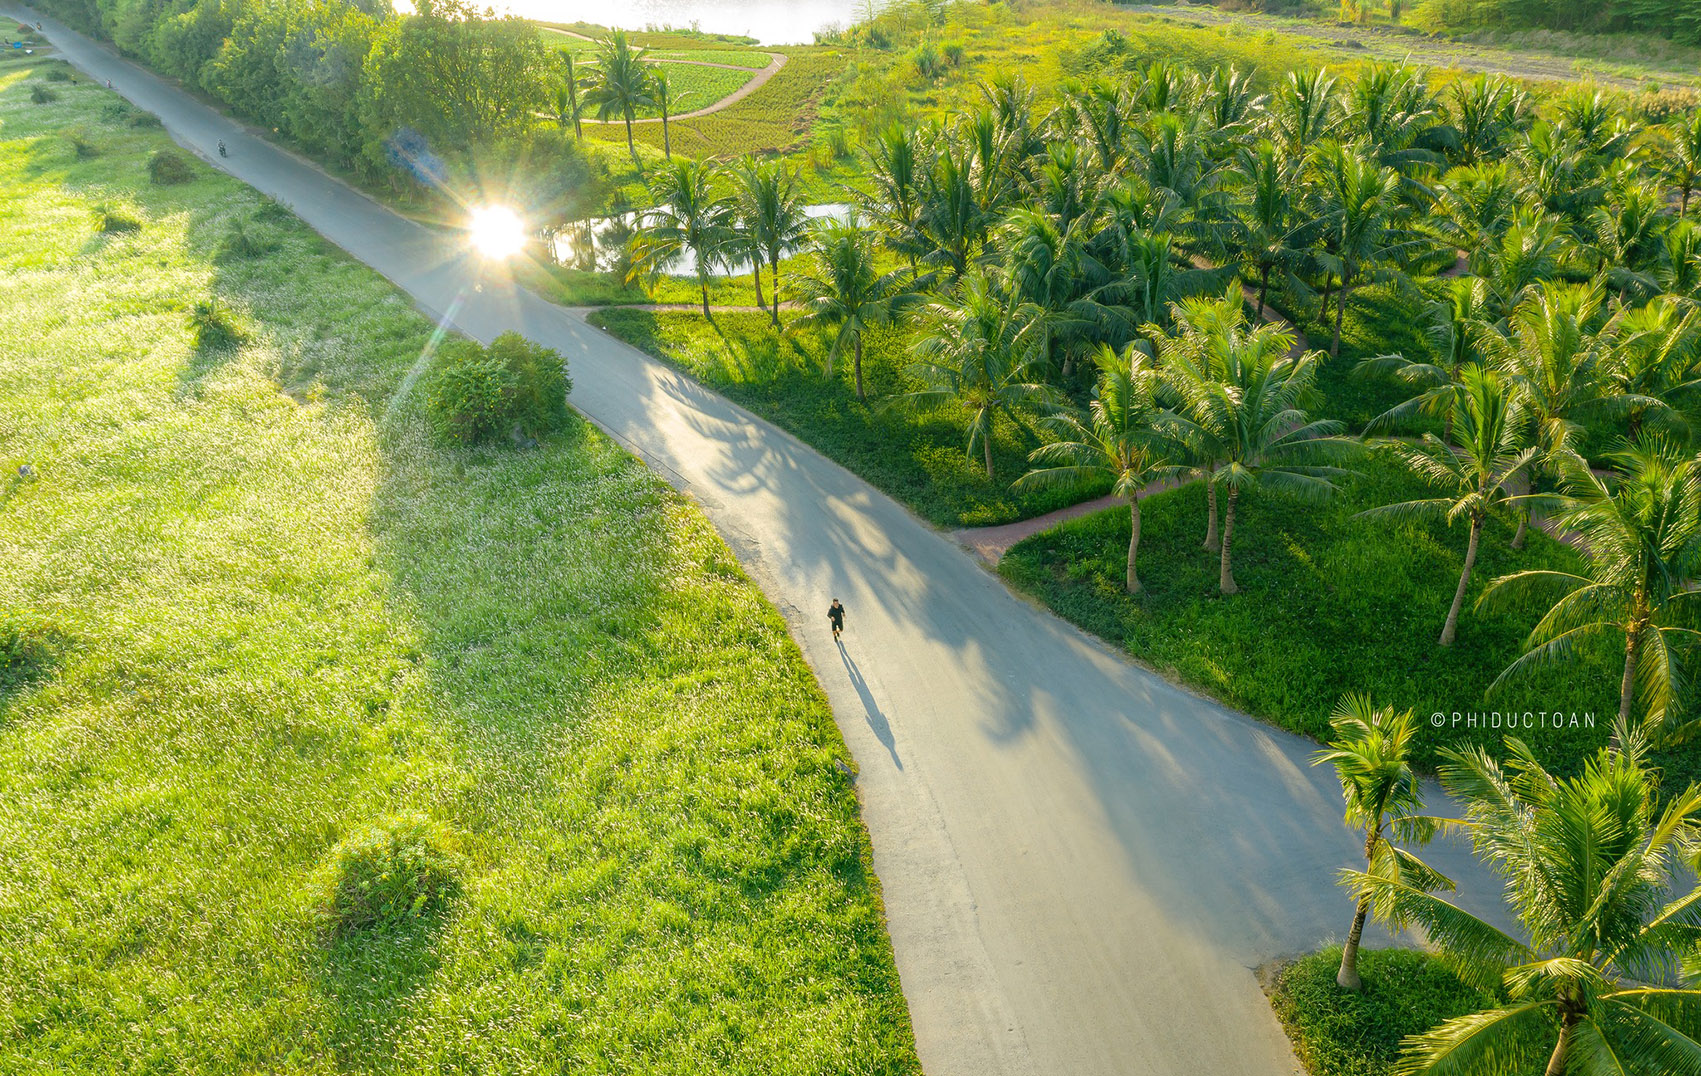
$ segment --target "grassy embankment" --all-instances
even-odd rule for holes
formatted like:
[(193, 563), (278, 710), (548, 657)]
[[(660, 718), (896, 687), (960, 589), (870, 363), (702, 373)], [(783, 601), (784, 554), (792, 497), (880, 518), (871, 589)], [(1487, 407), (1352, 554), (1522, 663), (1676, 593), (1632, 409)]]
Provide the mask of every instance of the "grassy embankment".
[[(30, 103), (44, 70), (9, 64), (0, 77), (0, 441), (0, 465), (33, 464), (37, 475), (0, 485), (0, 610), (32, 640), (27, 675), (0, 677), (0, 923), (0, 1069), (40, 1071), (917, 1072), (913, 1048), (842, 745), (821, 695), (779, 620), (696, 510), (583, 421), (531, 452), (447, 450), (427, 440), (407, 379), (432, 330), (391, 287), (243, 186), (199, 167), (184, 185), (151, 186), (145, 163), (166, 142), (93, 85), (54, 86), (58, 101)], [(467, 866), (450, 910), (389, 932), (328, 937), (319, 918), (321, 861), (340, 838), (376, 817), (418, 809), (458, 829)], [(188, 312), (211, 297), (233, 310), (249, 341), (235, 350), (197, 351)], [(261, 258), (218, 252), (236, 221), (271, 249)]]

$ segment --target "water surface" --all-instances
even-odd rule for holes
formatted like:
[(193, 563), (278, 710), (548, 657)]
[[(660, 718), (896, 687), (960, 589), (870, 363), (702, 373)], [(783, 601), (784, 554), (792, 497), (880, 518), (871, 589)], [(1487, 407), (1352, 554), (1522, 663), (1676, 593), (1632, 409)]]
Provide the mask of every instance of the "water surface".
[(621, 0), (499, 0), (496, 6), (530, 18), (554, 22), (582, 21), (632, 30), (660, 27), (695, 28), (705, 32), (751, 36), (768, 45), (811, 43), (815, 31), (834, 25), (848, 25), (858, 20), (868, 9), (867, 0)]

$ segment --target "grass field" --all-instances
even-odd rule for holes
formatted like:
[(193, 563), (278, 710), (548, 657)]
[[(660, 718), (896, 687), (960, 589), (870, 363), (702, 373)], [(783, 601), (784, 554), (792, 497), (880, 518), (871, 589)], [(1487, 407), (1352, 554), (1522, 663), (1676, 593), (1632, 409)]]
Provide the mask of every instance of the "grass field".
[[(1261, 718), (1307, 736), (1327, 738), (1327, 716), (1346, 692), (1365, 692), (1379, 704), (1415, 709), (1421, 721), (1415, 757), (1432, 767), (1439, 747), (1475, 743), (1498, 751), (1504, 730), (1455, 726), (1450, 715), (1480, 710), (1593, 712), (1596, 727), (1521, 732), (1542, 759), (1567, 773), (1608, 738), (1623, 661), (1618, 651), (1580, 648), (1578, 664), (1545, 671), (1484, 695), (1492, 680), (1523, 651), (1520, 644), (1540, 612), (1534, 606), (1489, 616), (1470, 608), (1489, 579), (1522, 568), (1576, 569), (1575, 553), (1534, 530), (1524, 552), (1510, 550), (1511, 528), (1493, 524), (1486, 529), (1455, 645), (1435, 645), (1458, 579), (1466, 537), (1460, 528), (1354, 519), (1357, 511), (1425, 494), (1415, 480), (1377, 455), (1353, 464), (1360, 475), (1322, 506), (1262, 492), (1244, 499), (1236, 520), (1233, 570), (1243, 593), (1226, 601), (1217, 595), (1217, 557), (1200, 549), (1206, 518), (1204, 491), (1196, 484), (1145, 499), (1139, 574), (1146, 592), (1133, 599), (1121, 588), (1130, 527), (1126, 510), (1109, 510), (1034, 536), (1011, 549), (999, 566), (1006, 579), (1062, 615), (1164, 673)], [(1675, 749), (1664, 760), (1674, 780), (1698, 777), (1694, 754)], [(1437, 711), (1449, 716), (1440, 728), (1428, 720)]]
[[(534, 451), (442, 449), (426, 439), (407, 378), (432, 329), (393, 289), (243, 186), (196, 166), (192, 183), (150, 186), (144, 165), (165, 137), (127, 124), (109, 95), (89, 85), (60, 86), (58, 102), (30, 104), (30, 71), (7, 67), (0, 86), (0, 468), (34, 465), (35, 477), (0, 482), (0, 614), (32, 640), (26, 674), (0, 680), (0, 1072), (378, 1072), (915, 1073), (918, 1069), (843, 747), (824, 700), (782, 624), (696, 510), (582, 421)], [(332, 936), (322, 927), (320, 865), (339, 839), (379, 816), (420, 810), (458, 831), (466, 868), (449, 910), (377, 933)], [(238, 349), (198, 352), (186, 324), (194, 304), (217, 297), (249, 337)], [(218, 254), (234, 220), (273, 248), (263, 259)]]
[(934, 523), (950, 527), (992, 525), (1041, 514), (1103, 490), (1011, 493), (1009, 483), (1026, 470), (1026, 454), (1034, 444), (1018, 429), (1000, 418), (995, 433), (995, 478), (990, 481), (965, 451), (965, 424), (950, 410), (917, 411), (884, 405), (886, 399), (915, 387), (904, 367), (913, 343), (905, 330), (869, 334), (865, 347), (864, 374), (868, 401), (857, 400), (849, 354), (840, 358), (831, 381), (824, 377), (825, 341), (815, 333), (788, 335), (774, 332), (763, 314), (723, 313), (710, 326), (700, 315), (613, 309), (594, 314), (592, 321), (622, 339), (679, 368), (794, 435)]

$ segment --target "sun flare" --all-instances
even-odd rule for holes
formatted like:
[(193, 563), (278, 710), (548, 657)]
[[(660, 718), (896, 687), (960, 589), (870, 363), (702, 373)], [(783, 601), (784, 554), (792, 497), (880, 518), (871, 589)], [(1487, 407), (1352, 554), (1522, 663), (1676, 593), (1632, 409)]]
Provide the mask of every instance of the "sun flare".
[(523, 250), (527, 237), (523, 222), (515, 211), (505, 206), (487, 206), (474, 209), (469, 216), (468, 233), (473, 247), (487, 258), (499, 260), (511, 257)]

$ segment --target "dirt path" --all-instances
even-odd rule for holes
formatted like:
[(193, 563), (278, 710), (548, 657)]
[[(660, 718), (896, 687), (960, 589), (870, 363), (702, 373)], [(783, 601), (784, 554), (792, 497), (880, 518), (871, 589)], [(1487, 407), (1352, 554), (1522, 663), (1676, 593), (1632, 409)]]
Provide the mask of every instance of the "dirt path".
[[(716, 102), (703, 108), (669, 117), (669, 123), (709, 115), (730, 107), (752, 94), (773, 77), (787, 63), (787, 56), (779, 53), (764, 53), (770, 61), (764, 68), (754, 69), (733, 64), (667, 57), (645, 58), (645, 62), (654, 64), (675, 63), (749, 72), (754, 72), (753, 77), (737, 90)], [(585, 124), (609, 125), (622, 124), (623, 120), (606, 120), (582, 119)], [(594, 42), (594, 38), (564, 30), (554, 30), (554, 33)], [(660, 116), (632, 120), (635, 125), (661, 122)]]

